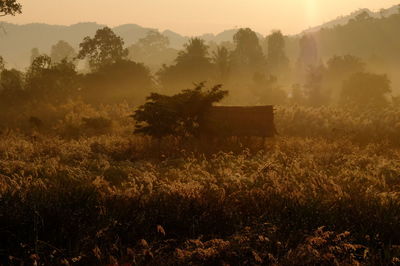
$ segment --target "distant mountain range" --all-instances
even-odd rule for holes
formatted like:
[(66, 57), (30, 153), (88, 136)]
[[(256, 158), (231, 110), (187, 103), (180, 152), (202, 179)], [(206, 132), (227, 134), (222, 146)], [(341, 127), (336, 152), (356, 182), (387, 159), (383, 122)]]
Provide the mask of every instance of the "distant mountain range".
[[(84, 37), (94, 35), (97, 29), (104, 27), (105, 25), (89, 22), (76, 24), (69, 26), (53, 25), (34, 23), (30, 24), (18, 25), (4, 22), (0, 24), (0, 55), (3, 56), (9, 67), (14, 67), (20, 69), (27, 67), (29, 63), (30, 53), (32, 48), (38, 48), (41, 53), (48, 53), (53, 45), (60, 40), (64, 40), (68, 42), (77, 49)], [(387, 16), (399, 12), (399, 6), (393, 6), (392, 8), (386, 9), (379, 12), (373, 12), (367, 9), (361, 9), (347, 16), (341, 17), (319, 26), (305, 30), (303, 33), (319, 31), (322, 28), (331, 28), (338, 25), (344, 25), (361, 13), (366, 11), (371, 17)], [(120, 25), (112, 29), (125, 40), (126, 45), (131, 45), (141, 38), (143, 38), (149, 30), (155, 30), (157, 29), (148, 28), (133, 24)], [(199, 36), (207, 41), (212, 41), (218, 43), (225, 41), (232, 41), (232, 37), (236, 33), (237, 29), (230, 29), (217, 34), (206, 34)], [(189, 37), (181, 35), (170, 30), (166, 30), (161, 33), (168, 37), (172, 48), (180, 49)]]
[(341, 16), (333, 20), (315, 27), (310, 28), (302, 32), (302, 33), (306, 33), (315, 32), (320, 30), (323, 28), (331, 28), (336, 26), (343, 25), (347, 24), (351, 19), (354, 19), (359, 15), (365, 12), (371, 17), (375, 18), (384, 17), (388, 17), (394, 14), (399, 13), (400, 7), (400, 5), (396, 5), (392, 7), (387, 9), (381, 9), (380, 11), (374, 12), (366, 8), (357, 10), (346, 16)]

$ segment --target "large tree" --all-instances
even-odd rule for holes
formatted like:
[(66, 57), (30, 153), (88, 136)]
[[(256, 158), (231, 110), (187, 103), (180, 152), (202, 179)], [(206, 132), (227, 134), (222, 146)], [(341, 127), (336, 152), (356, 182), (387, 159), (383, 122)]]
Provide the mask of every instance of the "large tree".
[(172, 96), (169, 96), (156, 93), (152, 93), (147, 99), (146, 103), (138, 108), (133, 116), (136, 122), (135, 132), (160, 138), (169, 135), (186, 137), (189, 136), (196, 136), (199, 132), (201, 126), (201, 122), (204, 114), (213, 104), (222, 100), (229, 92), (221, 90), (221, 85), (215, 86), (208, 90), (204, 90), (204, 83), (200, 83), (193, 89), (188, 89)]
[(4, 60), (2, 56), (0, 56), (0, 73), (3, 69), (4, 71), (5, 65), (5, 64)]
[(360, 58), (350, 55), (345, 55), (343, 56), (334, 56), (330, 58), (327, 62), (327, 69), (325, 75), (325, 86), (330, 88), (332, 96), (332, 100), (336, 102), (340, 99), (340, 94), (342, 87), (343, 81), (348, 79), (352, 75), (356, 73), (363, 72), (365, 71), (366, 65)]
[(10, 15), (14, 16), (17, 14), (21, 14), (22, 12), (22, 7), (20, 3), (19, 4), (17, 0), (0, 0), (0, 17)]
[(76, 55), (75, 49), (67, 42), (62, 40), (61, 39), (58, 43), (52, 46), (50, 56), (52, 60), (53, 63), (59, 63), (64, 60), (71, 61), (73, 61)]
[(380, 75), (371, 73), (362, 72), (353, 74), (349, 79), (344, 81), (341, 96), (343, 102), (349, 104), (353, 104), (369, 106), (371, 105), (376, 106), (383, 106), (387, 104), (387, 100), (386, 95), (391, 92), (390, 85), (390, 81), (386, 75)]
[(108, 64), (102, 67), (98, 70), (88, 74), (83, 79), (83, 88), (82, 93), (85, 99), (92, 103), (112, 103), (126, 101), (131, 104), (137, 104), (142, 103), (153, 87), (153, 81), (150, 71), (142, 64), (127, 60), (120, 60), (112, 64)]
[(249, 28), (241, 29), (233, 36), (235, 45), (235, 49), (232, 53), (232, 61), (233, 65), (236, 70), (249, 70), (253, 73), (261, 70), (265, 66), (266, 62), (264, 55), (261, 48), (257, 34)]
[(143, 63), (155, 70), (160, 68), (164, 64), (172, 64), (178, 53), (176, 49), (169, 47), (169, 38), (156, 31), (149, 31), (145, 37), (138, 40), (135, 44), (131, 45), (128, 49), (129, 53), (129, 58), (137, 62)]
[(272, 74), (277, 75), (282, 73), (288, 70), (289, 65), (289, 61), (285, 53), (285, 42), (284, 37), (280, 31), (275, 31), (267, 37), (268, 42), (267, 61), (269, 70)]
[(300, 70), (305, 71), (310, 67), (316, 67), (319, 63), (319, 59), (317, 43), (313, 35), (305, 35), (303, 36), (302, 36), (299, 43), (300, 49), (298, 61), (298, 66)]
[(222, 46), (218, 47), (217, 47), (216, 51), (213, 52), (212, 60), (215, 65), (216, 71), (216, 79), (220, 82), (226, 82), (228, 78), (230, 70), (230, 63), (229, 52), (227, 48)]
[(198, 83), (212, 79), (211, 78), (214, 73), (213, 68), (214, 67), (208, 55), (208, 46), (204, 44), (204, 40), (197, 38), (193, 38), (185, 45), (185, 49), (179, 52), (178, 56), (175, 61), (175, 64), (170, 66), (164, 66), (158, 73), (159, 79), (164, 88), (170, 91), (174, 91), (175, 92), (188, 87), (194, 83)]
[(128, 55), (128, 51), (124, 47), (124, 42), (122, 38), (118, 36), (108, 27), (103, 28), (98, 30), (93, 38), (85, 37), (83, 41), (80, 45), (80, 50), (78, 55), (78, 59), (88, 59), (89, 64), (92, 70), (97, 70), (102, 67), (116, 62), (123, 59)]
[(78, 93), (79, 82), (78, 75), (75, 69), (75, 65), (72, 63), (64, 60), (59, 63), (53, 63), (50, 57), (46, 55), (42, 55), (34, 59), (26, 75), (26, 90), (32, 99), (47, 101), (62, 102)]

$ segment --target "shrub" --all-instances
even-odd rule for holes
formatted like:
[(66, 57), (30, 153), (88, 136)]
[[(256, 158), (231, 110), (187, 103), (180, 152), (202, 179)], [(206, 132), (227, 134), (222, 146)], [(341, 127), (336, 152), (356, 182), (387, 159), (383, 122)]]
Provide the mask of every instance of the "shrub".
[(209, 91), (204, 91), (204, 83), (201, 83), (193, 89), (189, 90), (185, 90), (178, 94), (170, 96), (154, 93), (147, 98), (147, 102), (138, 109), (133, 116), (136, 121), (136, 126), (135, 133), (140, 133), (160, 138), (161, 137), (170, 135), (181, 136), (191, 136), (196, 135), (199, 128), (199, 121), (206, 110), (214, 103), (221, 101), (227, 95), (227, 91), (221, 90), (221, 85), (214, 86)]

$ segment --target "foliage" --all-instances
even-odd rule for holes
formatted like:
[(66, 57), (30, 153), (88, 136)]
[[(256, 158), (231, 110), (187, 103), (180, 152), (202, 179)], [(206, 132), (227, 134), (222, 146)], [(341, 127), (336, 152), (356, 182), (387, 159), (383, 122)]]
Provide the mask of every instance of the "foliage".
[(255, 70), (256, 71), (261, 67), (265, 66), (265, 57), (262, 51), (257, 34), (249, 28), (242, 28), (237, 31), (233, 38), (235, 45), (235, 49), (232, 53), (232, 62), (236, 70), (237, 69), (245, 69), (252, 72), (253, 75)]
[(323, 84), (325, 76), (326, 69), (323, 65), (317, 66), (309, 65), (306, 75), (305, 92), (308, 103), (311, 106), (320, 106), (329, 103), (329, 96), (330, 98), (329, 92), (323, 91), (324, 89)]
[(74, 49), (70, 44), (65, 41), (60, 40), (58, 43), (52, 46), (50, 56), (53, 63), (59, 63), (65, 60), (70, 62), (74, 60), (76, 56), (76, 53)]
[(83, 41), (80, 45), (80, 50), (77, 57), (79, 59), (88, 59), (90, 66), (92, 70), (96, 70), (104, 66), (115, 63), (120, 60), (127, 56), (128, 52), (124, 47), (124, 42), (122, 38), (118, 36), (108, 27), (103, 28), (98, 30), (93, 38), (85, 37)]
[(386, 95), (391, 92), (390, 85), (390, 81), (386, 75), (381, 75), (369, 73), (364, 73), (360, 72), (360, 73), (353, 74), (350, 78), (344, 81), (343, 86), (341, 97), (343, 102), (347, 103), (354, 104), (369, 106), (379, 106), (386, 105), (387, 103)]
[(217, 80), (223, 82), (227, 81), (228, 78), (231, 70), (229, 54), (228, 48), (221, 46), (216, 48), (218, 49), (213, 53), (212, 62), (215, 64)]
[(55, 101), (63, 101), (67, 98), (74, 96), (78, 91), (79, 82), (78, 79), (78, 75), (75, 69), (75, 65), (71, 62), (68, 62), (64, 60), (59, 63), (53, 64), (51, 58), (45, 54), (34, 59), (26, 77), (26, 91), (30, 96), (31, 98), (35, 99)]
[(261, 74), (255, 74), (253, 80), (254, 83), (251, 91), (255, 98), (257, 98), (257, 102), (255, 104), (281, 105), (285, 103), (287, 99), (287, 95), (285, 91), (277, 85), (277, 78), (274, 76), (268, 76)]
[(207, 91), (204, 91), (204, 82), (189, 90), (185, 90), (175, 95), (171, 96), (162, 95), (157, 93), (153, 93), (147, 98), (147, 102), (138, 109), (133, 116), (136, 122), (136, 127), (135, 132), (157, 137), (161, 137), (170, 135), (179, 136), (191, 136), (196, 135), (201, 125), (199, 124), (204, 113), (212, 104), (221, 101), (227, 95), (227, 91), (221, 90), (221, 85), (216, 86)]
[(4, 70), (5, 66), (5, 64), (4, 60), (2, 56), (0, 56), (0, 72)]
[(127, 60), (119, 60), (117, 61), (106, 65), (93, 72), (86, 75), (83, 79), (83, 83), (82, 96), (90, 103), (113, 103), (125, 101), (136, 104), (144, 102), (145, 97), (151, 90), (153, 86), (153, 81), (149, 70), (142, 64)]
[(275, 31), (267, 37), (268, 41), (268, 45), (267, 58), (268, 68), (271, 73), (276, 75), (281, 74), (286, 71), (287, 73), (289, 66), (289, 60), (285, 53), (285, 42), (283, 34), (279, 31)]
[(14, 16), (17, 14), (21, 14), (22, 12), (22, 5), (16, 0), (1, 0), (0, 3), (0, 17), (10, 15)]
[(139, 40), (134, 44), (128, 48), (129, 52), (129, 58), (137, 62), (141, 62), (145, 64), (155, 71), (159, 69), (163, 64), (171, 64), (175, 59), (179, 51), (169, 47), (169, 38), (156, 31), (149, 31), (145, 37)]
[(179, 52), (174, 64), (169, 66), (164, 65), (157, 74), (163, 88), (169, 91), (176, 92), (176, 89), (182, 89), (196, 83), (207, 81), (212, 77), (214, 68), (208, 55), (208, 47), (205, 45), (204, 40), (197, 38), (192, 38), (185, 45), (184, 50)]
[(300, 71), (304, 71), (308, 69), (310, 67), (314, 67), (318, 65), (319, 61), (319, 53), (317, 44), (314, 36), (305, 34), (306, 35), (303, 35), (299, 41), (299, 45), (300, 49), (297, 65)]

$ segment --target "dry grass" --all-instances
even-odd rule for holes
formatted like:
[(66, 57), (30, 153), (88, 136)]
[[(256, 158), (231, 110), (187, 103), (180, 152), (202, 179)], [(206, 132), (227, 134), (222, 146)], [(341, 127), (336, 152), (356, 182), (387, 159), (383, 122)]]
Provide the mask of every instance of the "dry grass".
[[(81, 115), (87, 111), (75, 107), (55, 124), (65, 126), (69, 123), (78, 129), (71, 137), (59, 126), (29, 135), (24, 131), (6, 131), (0, 141), (0, 264), (36, 263), (40, 265), (144, 264), (203, 265), (271, 264), (278, 265), (397, 265), (400, 255), (400, 155), (396, 127), (400, 116), (396, 110), (386, 110), (381, 113), (363, 113), (323, 109), (289, 108), (277, 110), (277, 127), (281, 135), (264, 151), (256, 152), (256, 145), (250, 150), (229, 141), (219, 145), (226, 151), (206, 154), (196, 151), (196, 145), (171, 138), (160, 142), (131, 134), (132, 125), (126, 119), (127, 108), (116, 107), (102, 110), (93, 110), (90, 116)], [(80, 117), (106, 117), (114, 122), (108, 132), (83, 129)], [(245, 140), (250, 143), (257, 140)]]

